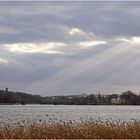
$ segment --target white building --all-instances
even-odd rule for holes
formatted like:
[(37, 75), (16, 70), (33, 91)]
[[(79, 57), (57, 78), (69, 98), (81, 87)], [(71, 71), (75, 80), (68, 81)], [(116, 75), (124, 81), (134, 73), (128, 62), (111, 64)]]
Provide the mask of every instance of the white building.
[(120, 95), (116, 94), (112, 94), (110, 97), (112, 98), (110, 98), (111, 104), (120, 104)]
[(111, 100), (111, 104), (119, 104), (120, 103), (120, 99), (119, 96), (116, 100), (116, 98), (112, 98)]

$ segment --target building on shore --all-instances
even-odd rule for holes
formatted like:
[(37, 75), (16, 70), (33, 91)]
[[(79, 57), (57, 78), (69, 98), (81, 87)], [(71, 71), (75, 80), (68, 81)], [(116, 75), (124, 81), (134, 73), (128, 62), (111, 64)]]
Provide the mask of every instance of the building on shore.
[(117, 94), (112, 94), (110, 97), (111, 104), (120, 104), (120, 96)]

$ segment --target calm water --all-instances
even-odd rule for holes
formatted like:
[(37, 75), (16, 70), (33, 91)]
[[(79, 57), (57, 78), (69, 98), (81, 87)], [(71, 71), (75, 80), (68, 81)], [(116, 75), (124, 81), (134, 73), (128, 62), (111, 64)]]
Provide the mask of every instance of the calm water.
[(126, 121), (130, 121), (132, 119), (140, 120), (140, 106), (85, 106), (79, 105), (75, 106), (65, 105), (57, 105), (59, 106), (53, 105), (0, 105), (0, 124), (4, 124), (8, 123), (9, 124), (16, 124), (17, 122), (26, 121), (38, 121), (42, 120), (49, 121), (50, 119), (53, 120), (71, 120), (76, 121), (89, 119), (91, 117), (95, 119), (96, 119), (100, 118), (105, 120), (108, 119), (118, 120), (118, 119)]

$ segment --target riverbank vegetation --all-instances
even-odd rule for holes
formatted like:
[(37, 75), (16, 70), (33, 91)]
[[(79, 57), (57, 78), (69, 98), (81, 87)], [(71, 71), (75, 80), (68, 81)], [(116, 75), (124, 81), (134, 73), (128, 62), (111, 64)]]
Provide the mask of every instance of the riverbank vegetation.
[(43, 122), (41, 121), (37, 123), (38, 122), (26, 123), (25, 124), (19, 123), (18, 125), (14, 126), (5, 125), (0, 127), (0, 139), (140, 139), (140, 121), (138, 121), (134, 120), (129, 122), (113, 121), (108, 121), (96, 120), (90, 119), (90, 120), (78, 122), (74, 122), (70, 121), (69, 122), (61, 121), (54, 122), (54, 121), (47, 122)]

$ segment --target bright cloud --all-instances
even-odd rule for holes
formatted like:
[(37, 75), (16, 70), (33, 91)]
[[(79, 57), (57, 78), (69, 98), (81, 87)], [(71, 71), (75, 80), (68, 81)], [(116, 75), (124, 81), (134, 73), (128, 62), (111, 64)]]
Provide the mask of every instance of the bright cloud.
[(77, 44), (83, 48), (94, 47), (92, 46), (102, 45), (108, 43), (105, 41), (99, 41), (101, 40), (97, 41), (99, 40), (95, 41), (97, 40), (93, 41), (94, 40), (90, 41), (86, 41), (80, 42)]
[(8, 64), (8, 60), (0, 58), (0, 64)]
[(140, 44), (140, 37), (138, 36), (134, 36), (130, 37), (123, 37), (116, 39), (116, 40), (124, 42), (135, 45), (138, 44)]
[(126, 52), (127, 51), (128, 53), (128, 51), (132, 53), (140, 53), (140, 37), (138, 36), (136, 36), (126, 37), (125, 36), (114, 40), (115, 41), (119, 41), (117, 42), (121, 45), (122, 49), (125, 48), (127, 48)]
[(41, 43), (37, 44), (33, 43), (24, 43), (10, 44), (6, 44), (0, 45), (11, 52), (20, 53), (41, 53), (56, 54), (63, 54), (63, 52), (59, 51), (59, 47), (64, 47), (66, 44), (58, 42), (51, 42), (47, 43)]
[(81, 35), (85, 35), (85, 33), (81, 30), (77, 28), (72, 28), (71, 30), (70, 28), (69, 34), (72, 35), (79, 35), (77, 34)]
[(94, 40), (83, 41), (67, 42), (68, 43), (62, 42), (54, 42), (38, 43), (22, 43), (6, 44), (2, 44), (1, 43), (0, 48), (3, 48), (9, 51), (9, 52), (16, 53), (22, 53), (20, 54), (29, 53), (38, 53), (55, 54), (64, 54), (79, 53), (81, 50), (81, 48), (87, 49), (91, 47), (99, 45), (103, 45), (107, 43), (107, 42), (102, 40), (98, 40), (94, 39)]
[(132, 44), (140, 44), (140, 37), (132, 37), (130, 41)]

